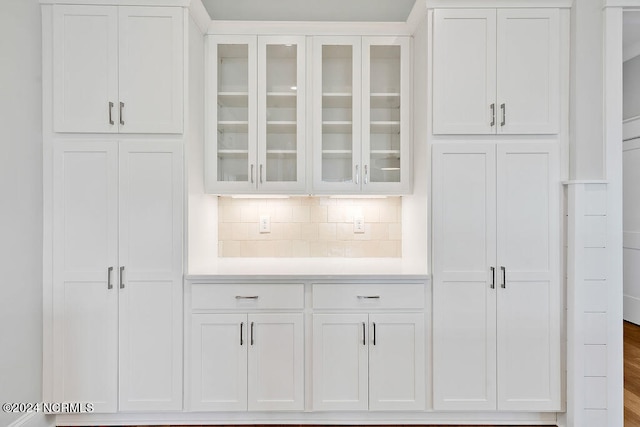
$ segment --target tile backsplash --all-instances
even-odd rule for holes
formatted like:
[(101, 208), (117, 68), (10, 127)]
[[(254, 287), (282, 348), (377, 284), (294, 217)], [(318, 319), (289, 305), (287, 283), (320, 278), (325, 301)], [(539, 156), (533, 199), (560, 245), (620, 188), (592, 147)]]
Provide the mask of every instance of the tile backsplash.
[[(293, 197), (289, 198), (251, 199), (220, 197), (218, 207), (218, 252), (220, 257), (401, 257), (401, 197), (370, 198)], [(270, 233), (259, 233), (259, 218), (265, 215), (270, 219)], [(354, 220), (357, 216), (364, 218), (364, 233), (354, 233)]]

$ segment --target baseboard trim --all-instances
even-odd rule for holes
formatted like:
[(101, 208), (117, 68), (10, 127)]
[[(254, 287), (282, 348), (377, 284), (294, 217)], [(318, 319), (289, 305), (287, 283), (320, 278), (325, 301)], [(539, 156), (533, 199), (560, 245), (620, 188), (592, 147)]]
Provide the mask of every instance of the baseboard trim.
[(624, 320), (640, 325), (640, 298), (633, 297), (628, 295), (624, 295), (623, 302), (623, 316)]
[(55, 417), (51, 415), (46, 415), (42, 413), (38, 412), (34, 412), (25, 414), (13, 422), (7, 427), (53, 427), (55, 424)]

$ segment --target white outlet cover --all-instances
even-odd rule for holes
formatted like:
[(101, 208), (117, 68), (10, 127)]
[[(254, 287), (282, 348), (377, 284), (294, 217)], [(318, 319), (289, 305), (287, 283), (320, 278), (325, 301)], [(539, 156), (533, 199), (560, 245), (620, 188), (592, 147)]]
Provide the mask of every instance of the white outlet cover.
[(354, 219), (354, 233), (364, 233), (365, 231), (365, 224), (363, 216), (355, 216)]
[(260, 216), (259, 227), (259, 232), (262, 233), (270, 233), (270, 216), (266, 215), (262, 215)]

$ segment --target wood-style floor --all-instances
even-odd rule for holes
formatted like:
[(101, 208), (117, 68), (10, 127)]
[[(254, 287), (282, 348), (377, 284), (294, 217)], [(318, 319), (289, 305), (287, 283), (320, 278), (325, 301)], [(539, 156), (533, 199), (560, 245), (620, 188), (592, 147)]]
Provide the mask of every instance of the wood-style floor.
[[(634, 324), (629, 322), (624, 322), (624, 398), (625, 402), (624, 423), (624, 427), (640, 427), (640, 326)], [(302, 426), (264, 426), (267, 427), (304, 427)], [(448, 427), (465, 427), (463, 426), (445, 426)], [(161, 426), (164, 427), (180, 427), (178, 426)], [(392, 426), (395, 427), (410, 427), (408, 426)], [(491, 427), (489, 426), (473, 426), (476, 427)], [(207, 427), (205, 426), (190, 426), (193, 427)], [(441, 427), (439, 426), (427, 426), (430, 427)], [(348, 426), (351, 427), (359, 427), (357, 426)]]

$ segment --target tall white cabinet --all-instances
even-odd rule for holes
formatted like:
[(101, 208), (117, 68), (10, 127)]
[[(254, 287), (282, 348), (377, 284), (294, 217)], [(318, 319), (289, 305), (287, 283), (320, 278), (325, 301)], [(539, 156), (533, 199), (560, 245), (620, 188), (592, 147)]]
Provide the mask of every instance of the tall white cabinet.
[(434, 406), (435, 410), (509, 410), (552, 411), (561, 409), (560, 335), (561, 309), (559, 182), (558, 150), (555, 143), (527, 142), (484, 143), (475, 141), (466, 143), (440, 143), (433, 146), (433, 278), (433, 384)]

